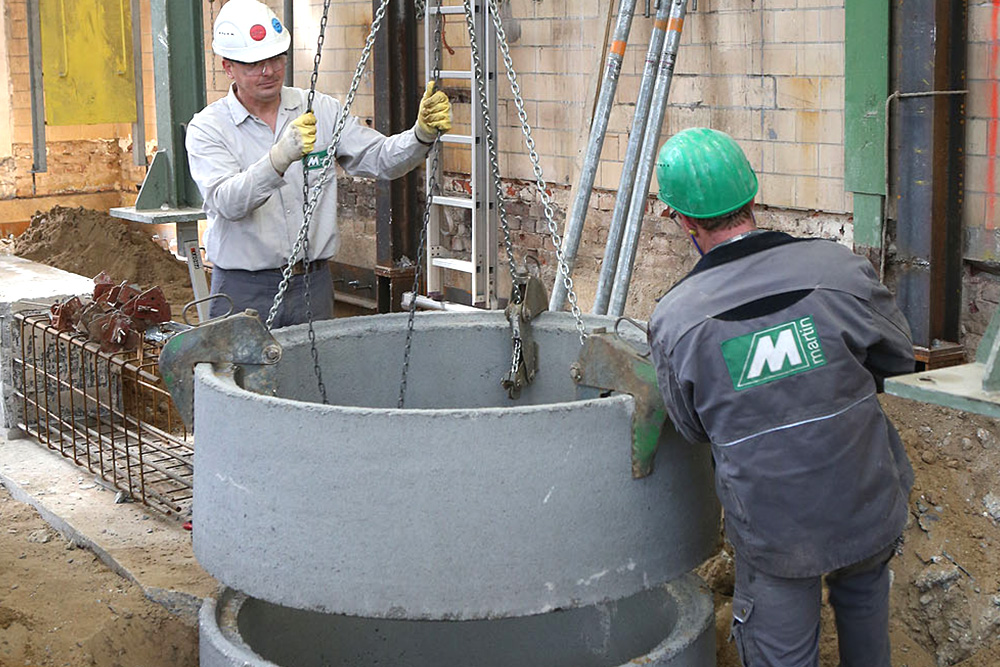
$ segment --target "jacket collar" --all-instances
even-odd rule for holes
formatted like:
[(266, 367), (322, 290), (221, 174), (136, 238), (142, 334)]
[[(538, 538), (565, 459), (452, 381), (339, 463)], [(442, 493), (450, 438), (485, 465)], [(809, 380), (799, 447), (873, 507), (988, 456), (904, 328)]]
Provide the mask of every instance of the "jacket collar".
[[(247, 118), (252, 117), (250, 113), (239, 100), (235, 92), (235, 84), (231, 84), (226, 99), (227, 106), (233, 122), (237, 126), (244, 122)], [(283, 86), (281, 92), (280, 109), (293, 111), (299, 108), (303, 105), (302, 95), (294, 89)]]
[[(704, 255), (690, 272), (666, 291), (668, 293), (693, 276), (710, 269), (765, 250), (790, 243), (811, 240), (809, 239), (797, 238), (783, 232), (763, 231), (731, 242), (718, 245)], [(664, 294), (657, 298), (658, 302), (666, 294)]]
[(703, 257), (699, 261), (688, 275), (690, 277), (711, 268), (772, 248), (801, 240), (782, 232), (770, 231), (763, 231), (759, 233), (749, 235), (744, 238), (728, 243), (721, 244), (710, 251)]

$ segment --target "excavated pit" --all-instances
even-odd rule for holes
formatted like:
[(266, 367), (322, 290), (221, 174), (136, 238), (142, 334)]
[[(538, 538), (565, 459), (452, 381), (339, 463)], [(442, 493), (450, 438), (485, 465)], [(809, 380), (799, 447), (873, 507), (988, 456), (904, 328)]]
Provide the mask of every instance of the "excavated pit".
[[(245, 650), (260, 664), (401, 665), (617, 665), (651, 653), (671, 637), (687, 637), (685, 648), (649, 664), (708, 665), (714, 657), (714, 638), (696, 611), (712, 604), (708, 593), (682, 577), (717, 549), (718, 515), (708, 448), (688, 446), (669, 428), (664, 431), (652, 476), (631, 479), (632, 397), (577, 387), (568, 372), (581, 347), (571, 316), (546, 313), (532, 325), (539, 352), (539, 375), (516, 402), (509, 399), (499, 380), (510, 366), (510, 332), (502, 313), (418, 315), (407, 379), (406, 409), (397, 409), (407, 318), (403, 314), (318, 322), (315, 328), (320, 363), (330, 405), (321, 405), (305, 327), (275, 332), (284, 350), (275, 397), (241, 390), (226, 368), (196, 367), (194, 546), (200, 564), (234, 592), (239, 608), (230, 632), (220, 632), (214, 604), (202, 612), (204, 667), (246, 663)], [(675, 597), (663, 586), (671, 581), (685, 591)], [(609, 319), (594, 318), (587, 325), (614, 325)]]

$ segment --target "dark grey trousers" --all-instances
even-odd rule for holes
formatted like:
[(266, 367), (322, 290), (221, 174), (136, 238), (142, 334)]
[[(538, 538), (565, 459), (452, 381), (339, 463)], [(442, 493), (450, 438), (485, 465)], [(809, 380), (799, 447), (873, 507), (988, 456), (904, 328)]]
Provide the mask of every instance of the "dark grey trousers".
[[(736, 577), (733, 601), (733, 635), (744, 667), (817, 667), (819, 659), (820, 615), (823, 577), (793, 578), (774, 577), (757, 569), (736, 554)], [(894, 545), (869, 558), (826, 575), (830, 602), (835, 612), (841, 667), (890, 667), (891, 661), (888, 625), (889, 611), (889, 561), (894, 551)]]
[[(225, 294), (232, 300), (233, 313), (240, 313), (247, 309), (256, 310), (262, 322), (266, 323), (282, 277), (281, 270), (250, 271), (214, 268), (212, 272), (210, 291), (212, 295)], [(310, 273), (291, 277), (280, 307), (272, 324), (273, 329), (306, 322), (308, 318), (305, 295), (306, 278), (308, 278), (311, 311), (313, 320), (330, 319), (333, 315), (333, 288), (329, 265), (323, 260), (321, 267)], [(230, 306), (226, 299), (216, 298), (210, 302), (210, 317), (215, 318), (226, 314)]]

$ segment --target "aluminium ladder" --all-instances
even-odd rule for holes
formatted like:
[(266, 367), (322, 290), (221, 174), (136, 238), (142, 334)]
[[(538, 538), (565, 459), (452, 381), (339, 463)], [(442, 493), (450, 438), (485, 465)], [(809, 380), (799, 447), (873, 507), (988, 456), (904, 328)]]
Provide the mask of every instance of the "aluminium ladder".
[[(468, 81), (471, 112), (470, 134), (464, 135), (450, 132), (441, 136), (442, 150), (464, 147), (471, 151), (470, 192), (465, 196), (427, 193), (427, 204), (431, 209), (428, 221), (426, 258), (428, 294), (443, 294), (446, 283), (446, 272), (450, 270), (469, 275), (471, 283), (471, 305), (492, 310), (498, 307), (497, 288), (497, 266), (498, 230), (496, 193), (491, 181), (489, 155), (475, 69), (470, 50), (468, 70), (440, 70), (440, 80)], [(496, 39), (489, 14), (488, 3), (484, 0), (472, 0), (475, 36), (481, 55), (488, 107), (494, 130), (497, 124), (496, 105)], [(442, 36), (448, 16), (457, 19), (449, 25), (461, 24), (462, 30), (467, 30), (466, 14), (463, 4), (448, 5), (442, 0), (428, 0), (424, 18), (424, 41), (425, 71), (429, 80), (438, 64), (434, 61), (444, 46), (436, 40), (435, 24), (439, 19), (442, 23)], [(448, 208), (456, 212), (469, 211), (471, 238), (469, 252), (463, 257), (454, 257), (451, 249), (441, 246), (442, 222)], [(443, 161), (439, 160), (435, 182), (443, 183)], [(428, 158), (426, 183), (430, 183), (432, 161)]]

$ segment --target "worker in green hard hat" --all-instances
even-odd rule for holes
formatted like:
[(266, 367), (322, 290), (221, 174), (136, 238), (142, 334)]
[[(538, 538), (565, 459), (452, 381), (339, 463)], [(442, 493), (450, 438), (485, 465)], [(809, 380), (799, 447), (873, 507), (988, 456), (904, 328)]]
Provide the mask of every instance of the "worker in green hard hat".
[(914, 361), (908, 324), (867, 260), (831, 240), (798, 238), (757, 228), (753, 208), (759, 181), (740, 146), (724, 132), (696, 127), (672, 136), (661, 149), (656, 166), (659, 195), (703, 255), (691, 272), (662, 296), (649, 322), (649, 337), (658, 380), (671, 420), (686, 440), (710, 443), (715, 463), (716, 490), (724, 508), (727, 537), (733, 546), (736, 566), (732, 634), (746, 667), (817, 666), (823, 578), (836, 616), (841, 667), (889, 667), (889, 562), (905, 526), (913, 472), (898, 434), (882, 410), (877, 396), (885, 376), (913, 371)]

